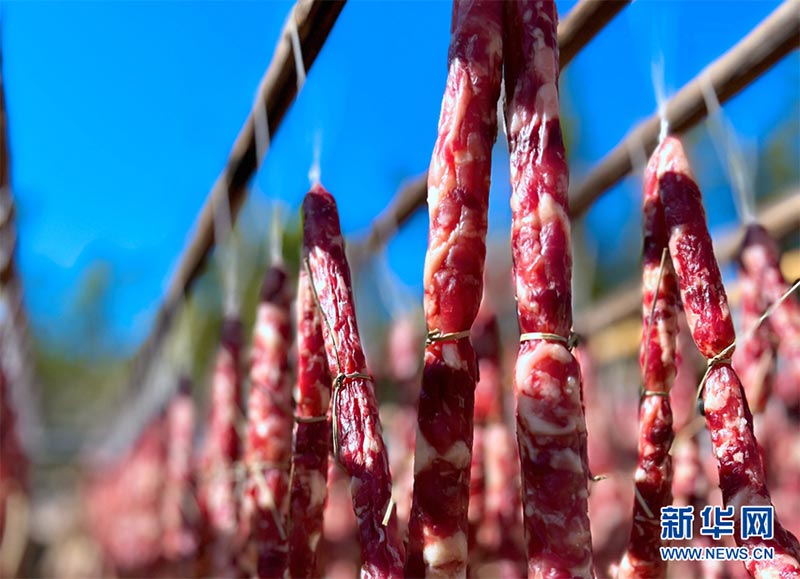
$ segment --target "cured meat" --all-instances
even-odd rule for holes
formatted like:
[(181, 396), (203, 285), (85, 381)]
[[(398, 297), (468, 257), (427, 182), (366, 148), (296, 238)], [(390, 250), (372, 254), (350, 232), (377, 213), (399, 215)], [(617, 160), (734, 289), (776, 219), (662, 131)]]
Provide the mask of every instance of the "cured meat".
[(511, 162), (512, 251), (519, 323), (523, 334), (514, 374), (518, 441), (521, 464), (523, 506), (529, 577), (590, 577), (592, 573), (592, 550), (587, 501), (589, 477), (585, 420), (581, 397), (580, 367), (568, 348), (572, 322), (571, 297), (571, 245), (567, 203), (568, 173), (559, 120), (557, 18), (554, 1), (505, 3), (505, 82), (508, 104), (506, 113)]
[(325, 508), (323, 519), (323, 537), (325, 546), (322, 550), (323, 559), (322, 566), (325, 571), (324, 576), (333, 579), (351, 579), (357, 576), (360, 563), (360, 550), (358, 542), (358, 528), (352, 505), (347, 477), (344, 472), (332, 459), (329, 464), (328, 477), (328, 498)]
[(572, 351), (580, 366), (582, 383), (582, 391), (587, 429), (587, 453), (590, 471), (595, 476), (602, 476), (617, 469), (620, 456), (617, 440), (621, 435), (614, 415), (613, 398), (609, 393), (600, 389), (593, 359), (586, 338), (582, 337)]
[(416, 405), (419, 395), (420, 370), (425, 338), (424, 333), (424, 328), (417, 314), (409, 312), (401, 316), (392, 323), (388, 338), (388, 348), (387, 371), (389, 378), (401, 388), (400, 395), (401, 401), (409, 405)]
[(381, 404), (380, 413), (386, 442), (393, 482), (393, 497), (397, 514), (399, 532), (405, 543), (408, 536), (408, 523), (410, 515), (413, 486), (413, 465), (417, 417), (416, 408), (409, 404), (391, 404)]
[(484, 519), (477, 532), (477, 543), (486, 555), (486, 559), (490, 564), (491, 574), (487, 576), (505, 579), (514, 579), (525, 575), (525, 556), (522, 540), (519, 458), (514, 434), (505, 422), (495, 421), (487, 426), (484, 433), (485, 447), (484, 455), (485, 491)]
[(332, 397), (332, 421), (334, 456), (349, 475), (354, 511), (358, 520), (362, 560), (361, 577), (397, 577), (403, 574), (404, 547), (397, 531), (397, 523), (391, 499), (392, 485), (387, 453), (383, 440), (373, 380), (367, 372), (364, 355), (359, 336), (352, 293), (349, 267), (346, 260), (336, 204), (333, 197), (317, 183), (307, 195), (303, 203), (303, 257), (309, 271), (312, 288), (323, 318), (323, 332), (329, 369), (334, 378)]
[(211, 573), (216, 577), (233, 577), (239, 574), (237, 560), (237, 538), (239, 522), (239, 501), (236, 491), (236, 480), (235, 467), (241, 456), (241, 443), (237, 428), (241, 414), (241, 381), (242, 325), (237, 317), (227, 317), (223, 322), (220, 346), (216, 357), (211, 387), (211, 412), (208, 436), (203, 453), (202, 466), (203, 474), (199, 496), (199, 503), (210, 539)]
[(666, 575), (666, 563), (660, 555), (661, 540), (660, 515), (662, 507), (671, 505), (672, 464), (670, 450), (674, 437), (672, 411), (669, 397), (670, 389), (676, 374), (676, 350), (680, 304), (676, 279), (666, 253), (668, 238), (659, 192), (655, 163), (650, 163), (645, 173), (643, 203), (643, 300), (642, 309), (643, 331), (639, 360), (642, 371), (643, 388), (639, 417), (638, 460), (635, 475), (635, 496), (632, 527), (626, 552), (621, 562), (618, 578), (643, 577), (655, 579)]
[(425, 352), (416, 441), (412, 510), (409, 528), (409, 554), (405, 572), (409, 576), (465, 576), (467, 564), (468, 512), (476, 369), (475, 354), (469, 342), (469, 332), (479, 308), (482, 292), (492, 147), (497, 133), (497, 104), (500, 92), (502, 55), (502, 3), (486, 0), (456, 0), (453, 7), (447, 83), (442, 105), (437, 138), (428, 175), (429, 238), (424, 277), (424, 305), (429, 337)]
[(681, 309), (678, 314), (679, 318), (679, 328), (676, 346), (676, 373), (671, 390), (670, 401), (673, 412), (673, 422), (674, 430), (678, 433), (687, 428), (692, 428), (691, 423), (702, 419), (697, 412), (697, 388), (705, 366), (704, 359), (699, 353), (693, 342), (688, 326), (685, 315)]
[(476, 385), (474, 415), (475, 426), (484, 426), (493, 422), (501, 422), (504, 416), (503, 407), (502, 375), (500, 353), (501, 347), (500, 330), (496, 314), (487, 304), (484, 298), (472, 331), (472, 338), (479, 368), (479, 380)]
[(475, 391), (474, 432), (469, 509), (471, 566), (475, 569), (476, 576), (506, 577), (519, 577), (525, 573), (524, 554), (521, 548), (521, 510), (518, 459), (515, 438), (505, 421), (503, 403), (500, 330), (496, 314), (488, 304), (485, 295), (472, 331), (472, 338), (479, 366), (479, 379)]
[(287, 520), (289, 504), (289, 476), (293, 426), (289, 356), (291, 344), (291, 288), (285, 268), (281, 264), (270, 267), (265, 276), (256, 313), (250, 372), (250, 388), (247, 417), (247, 437), (244, 458), (246, 473), (242, 502), (242, 525), (245, 530), (248, 554), (256, 560), (256, 576), (261, 577), (281, 577), (286, 575), (288, 560)]
[(680, 142), (675, 137), (668, 137), (656, 150), (654, 157), (660, 193), (665, 212), (665, 220), (669, 233), (669, 247), (691, 333), (698, 348), (710, 362), (704, 379), (703, 398), (705, 415), (717, 463), (724, 504), (734, 506), (735, 538), (738, 545), (747, 547), (766, 546), (775, 548), (775, 558), (771, 560), (749, 560), (745, 564), (749, 573), (756, 577), (789, 576), (800, 573), (800, 547), (797, 541), (775, 518), (774, 539), (755, 537), (741, 539), (741, 506), (771, 506), (758, 446), (753, 432), (752, 417), (740, 382), (730, 363), (735, 334), (724, 289), (707, 227), (701, 195)]
[[(705, 474), (702, 460), (698, 435), (694, 435), (676, 438), (673, 448), (673, 471), (672, 492), (674, 499), (673, 504), (678, 507), (694, 506), (694, 513), (700, 512), (704, 505), (710, 504), (709, 495), (711, 488), (711, 483)], [(696, 561), (675, 561), (669, 564), (670, 576), (703, 579), (704, 562)], [(696, 516), (693, 527), (693, 535), (690, 545), (695, 546), (700, 546), (705, 538), (699, 534), (699, 520)], [(678, 373), (683, 371), (682, 366)]]
[(170, 402), (167, 412), (167, 424), (168, 438), (166, 480), (162, 502), (163, 554), (168, 561), (179, 562), (186, 562), (196, 553), (198, 542), (194, 526), (188, 515), (189, 510), (194, 500), (194, 479), (192, 469), (192, 450), (195, 422), (195, 414), (191, 391), (191, 380), (183, 375), (179, 380), (178, 390)]
[(478, 363), (479, 377), (475, 390), (474, 423), (472, 453), (470, 473), (470, 494), (468, 515), (469, 525), (469, 540), (470, 552), (475, 544), (476, 534), (485, 517), (485, 454), (484, 435), (490, 421), (499, 421), (502, 417), (502, 393), (500, 381), (500, 341), (499, 328), (496, 316), (488, 305), (485, 294), (472, 330), (472, 339)]
[[(740, 289), (741, 332), (733, 358), (733, 365), (742, 382), (751, 411), (756, 414), (763, 412), (772, 389), (777, 347), (770, 328), (766, 322), (755, 327), (761, 315), (766, 308), (760, 296), (759, 281), (744, 271), (740, 271), (739, 285)], [(754, 327), (757, 328), (749, 335), (745, 332)]]
[(163, 414), (159, 414), (146, 425), (140, 437), (126, 455), (116, 465), (103, 467), (93, 474), (89, 482), (86, 504), (92, 533), (102, 550), (106, 562), (117, 575), (142, 577), (153, 575), (162, 553), (162, 542), (161, 509), (164, 486), (164, 469), (166, 462), (165, 423)]
[(416, 407), (419, 396), (422, 356), (425, 342), (424, 325), (415, 312), (406, 312), (392, 323), (387, 346), (388, 377), (398, 394), (398, 404), (381, 404), (381, 419), (384, 426), (394, 486), (393, 492), (401, 537), (406, 541), (408, 537), (408, 522), (410, 517), (413, 487), (415, 438), (417, 425), (417, 411)]
[(800, 547), (796, 538), (783, 527), (776, 517), (774, 539), (764, 540), (757, 538), (742, 541), (738, 532), (740, 523), (738, 519), (741, 506), (767, 506), (772, 504), (766, 484), (756, 441), (752, 431), (752, 421), (742, 387), (732, 368), (727, 363), (712, 368), (705, 384), (704, 405), (706, 417), (719, 470), (720, 484), (725, 505), (734, 505), (737, 532), (735, 536), (737, 544), (753, 547), (763, 545), (775, 548), (775, 559), (771, 561), (748, 561), (746, 566), (751, 575), (758, 577), (774, 576), (776, 572), (789, 576), (800, 573)]
[(302, 267), (299, 273), (297, 307), (297, 345), (298, 357), (296, 403), (297, 422), (295, 426), (290, 501), (289, 554), (289, 576), (297, 578), (322, 576), (319, 557), (328, 479), (328, 459), (331, 436), (327, 414), (330, 403), (331, 381), (326, 355), (320, 314), (315, 304), (307, 271)]
[(771, 493), (776, 506), (776, 511), (782, 522), (796, 537), (800, 530), (800, 429), (796, 416), (792, 418), (782, 405), (772, 403), (767, 408), (762, 425), (766, 441), (764, 445), (764, 457)]
[(485, 488), (486, 484), (484, 466), (485, 459), (484, 455), (485, 445), (484, 441), (485, 425), (480, 425), (476, 423), (474, 427), (470, 472), (469, 502), (468, 511), (468, 549), (470, 556), (471, 566), (474, 566), (474, 562), (482, 558), (483, 554), (475, 551), (478, 530), (479, 526), (483, 524), (485, 519)]
[[(746, 353), (737, 356), (734, 361), (739, 362), (750, 372), (767, 375), (767, 385), (759, 391), (754, 405), (749, 392), (754, 389), (748, 375), (744, 375), (743, 383), (754, 412), (762, 411), (769, 389), (770, 369), (772, 365), (762, 359), (770, 355), (775, 347), (784, 365), (778, 380), (779, 384), (787, 384), (789, 388), (778, 388), (777, 392), (791, 408), (800, 406), (800, 350), (800, 299), (795, 291), (785, 299), (745, 344)], [(747, 230), (739, 258), (739, 266), (742, 276), (743, 330), (748, 330), (766, 309), (780, 300), (790, 287), (781, 273), (779, 247), (764, 228), (752, 223)], [(745, 361), (757, 361), (751, 368)], [(742, 348), (740, 343), (737, 347), (737, 355)], [(758, 357), (760, 350), (764, 350), (762, 357)], [(768, 369), (762, 369), (761, 365), (768, 365)]]

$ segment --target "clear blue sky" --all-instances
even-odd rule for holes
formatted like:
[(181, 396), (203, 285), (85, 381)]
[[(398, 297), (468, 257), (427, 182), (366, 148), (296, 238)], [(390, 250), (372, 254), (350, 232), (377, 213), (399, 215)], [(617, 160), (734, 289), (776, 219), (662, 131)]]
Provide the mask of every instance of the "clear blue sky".
[[(287, 2), (142, 2), (40, 2), (5, 1), (2, 5), (2, 48), (9, 117), (13, 188), (19, 205), (20, 261), (31, 317), (39, 331), (66, 336), (66, 314), (87, 268), (99, 258), (110, 263), (114, 275), (112, 317), (118, 339), (132, 347), (144, 336), (190, 229), (246, 115), (291, 4)], [(338, 197), (345, 232), (360, 231), (386, 205), (402, 181), (427, 169), (445, 81), (450, 2), (352, 2), (346, 6), (303, 90), (273, 142), (257, 182), (262, 195), (283, 200), (296, 211), (306, 189), (316, 138), (320, 141), (322, 182)], [(656, 110), (650, 63), (663, 53), (667, 88), (677, 89), (736, 42), (778, 5), (776, 1), (638, 1), (629, 7), (581, 54), (564, 74), (561, 88), (574, 124), (576, 141), (570, 153), (574, 181), (618, 142), (633, 125)], [(796, 52), (724, 108), (745, 144), (762, 145), (787, 115), (797, 114), (800, 86), (800, 61)], [(638, 211), (636, 183), (629, 179), (595, 207), (589, 219), (602, 253), (633, 250), (621, 233)], [(426, 240), (427, 219), (420, 214), (389, 247), (390, 264), (404, 282), (419, 291)], [(492, 198), (492, 231), (504, 237), (509, 217), (506, 157), (497, 155)], [(734, 223), (733, 203), (724, 191), (709, 200), (709, 214), (714, 226)], [(557, 2), (563, 16), (575, 1)], [(798, 140), (796, 122), (790, 139)]]

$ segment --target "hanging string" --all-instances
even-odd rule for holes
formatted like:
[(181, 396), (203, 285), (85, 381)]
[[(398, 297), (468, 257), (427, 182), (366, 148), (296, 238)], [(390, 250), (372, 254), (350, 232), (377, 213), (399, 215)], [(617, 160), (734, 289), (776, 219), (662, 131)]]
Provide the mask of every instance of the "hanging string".
[(279, 203), (273, 201), (272, 208), (272, 215), (270, 232), (269, 237), (270, 261), (272, 265), (278, 265), (283, 263), (283, 235), (284, 231), (283, 220), (283, 210)]
[(223, 308), (225, 316), (238, 314), (240, 309), (238, 297), (236, 252), (234, 245), (234, 237), (232, 233), (232, 224), (229, 200), (220, 181), (216, 182), (212, 194), (214, 213), (214, 234), (217, 241), (219, 258), (223, 281)]
[(708, 112), (707, 118), (707, 124), (711, 138), (721, 162), (725, 165), (732, 187), (734, 203), (740, 220), (743, 224), (750, 224), (756, 221), (754, 207), (754, 194), (752, 184), (752, 177), (748, 174), (747, 167), (741, 148), (738, 144), (734, 131), (725, 121), (719, 101), (709, 75), (705, 74), (699, 78), (699, 83)]
[(256, 164), (258, 169), (261, 165), (270, 145), (270, 135), (269, 122), (266, 108), (266, 104), (261, 97), (262, 91), (259, 87), (253, 107), (254, 129), (254, 135), (257, 162)]
[(382, 520), (382, 524), (384, 527), (388, 525), (395, 505), (395, 501), (393, 495), (390, 495), (389, 502)]
[(377, 267), (377, 282), (379, 295), (391, 317), (395, 321), (403, 316), (403, 314), (413, 309), (417, 301), (411, 298), (409, 290), (397, 277), (392, 270), (389, 264), (387, 249), (384, 247), (383, 251), (375, 255), (374, 263)]
[(657, 302), (658, 302), (666, 264), (666, 259), (668, 254), (668, 250), (665, 246), (662, 251), (656, 286), (656, 290), (648, 317), (647, 332), (645, 343), (645, 354), (643, 368), (643, 382), (641, 392), (641, 398), (648, 396), (656, 396), (669, 397), (669, 387), (663, 391), (653, 391), (645, 389), (646, 376), (649, 366), (649, 358), (650, 350), (649, 343), (651, 338)]
[(296, 17), (296, 4), (289, 15), (290, 22), (289, 31), (294, 58), (297, 80), (297, 92), (299, 94), (306, 80), (306, 72), (302, 54), (302, 51)]
[[(302, 47), (300, 39), (296, 16), (296, 4), (289, 16), (289, 22), (287, 27), (289, 32), (297, 80), (297, 94), (301, 92), (307, 77), (307, 73), (302, 53)], [(311, 187), (320, 183), (321, 174), (320, 167), (321, 145), (321, 136), (319, 132), (315, 135), (314, 154), (312, 165), (309, 170), (308, 177)]]
[(669, 125), (666, 108), (668, 100), (666, 96), (665, 81), (665, 69), (663, 52), (656, 58), (654, 58), (651, 64), (651, 76), (657, 103), (657, 110), (660, 121), (660, 127), (658, 139), (660, 145), (668, 135)]
[(309, 169), (308, 176), (310, 187), (320, 184), (321, 180), (321, 146), (322, 140), (321, 131), (316, 131), (314, 139), (313, 158), (311, 167)]

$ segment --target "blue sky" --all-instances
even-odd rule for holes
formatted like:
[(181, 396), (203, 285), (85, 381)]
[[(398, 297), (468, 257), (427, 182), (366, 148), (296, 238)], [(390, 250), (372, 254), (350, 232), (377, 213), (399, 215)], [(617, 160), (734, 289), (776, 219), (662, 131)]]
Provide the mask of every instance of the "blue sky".
[[(68, 336), (66, 313), (88, 268), (100, 259), (110, 263), (113, 274), (112, 320), (117, 337), (131, 349), (144, 336), (199, 210), (249, 110), (291, 3), (190, 1), (50, 2), (5, 0), (2, 5), (2, 49), (10, 131), (13, 188), (19, 208), (20, 262), (31, 317), (40, 333)], [(322, 182), (338, 197), (344, 231), (359, 232), (386, 205), (404, 179), (420, 174), (429, 165), (446, 73), (450, 2), (351, 2), (346, 6), (300, 95), (276, 136), (257, 179), (257, 196), (279, 199), (296, 211), (308, 185), (308, 173), (318, 141)], [(779, 4), (773, 1), (638, 1), (629, 7), (578, 56), (562, 78), (562, 90), (576, 138), (569, 156), (575, 182), (637, 123), (657, 109), (651, 79), (651, 61), (663, 56), (667, 88), (676, 90), (736, 42)], [(796, 52), (725, 106), (725, 113), (748, 148), (758, 148), (799, 107), (800, 59)], [(638, 212), (638, 184), (631, 178), (606, 196), (589, 214), (592, 236), (603, 254), (637, 250), (623, 234)], [(389, 247), (390, 264), (404, 282), (419, 292), (428, 224), (425, 214), (417, 216)], [(498, 145), (492, 195), (491, 232), (506, 237), (509, 217), (506, 156)], [(719, 169), (708, 173), (708, 214), (715, 228), (736, 223), (731, 197), (719, 183)], [(575, 2), (557, 2), (564, 16)], [(798, 133), (796, 121), (790, 137), (797, 146)], [(266, 239), (269, 222), (261, 224)]]

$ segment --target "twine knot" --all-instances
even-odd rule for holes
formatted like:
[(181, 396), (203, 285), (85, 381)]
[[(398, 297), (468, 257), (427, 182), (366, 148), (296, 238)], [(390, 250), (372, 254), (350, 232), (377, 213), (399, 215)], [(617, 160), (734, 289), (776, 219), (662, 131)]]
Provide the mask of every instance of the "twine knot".
[(438, 329), (429, 330), (426, 336), (426, 347), (431, 345), (436, 342), (449, 341), (455, 341), (470, 337), (470, 330), (466, 330), (455, 332), (451, 332), (445, 333)]
[(578, 334), (570, 330), (569, 336), (565, 337), (558, 334), (545, 332), (527, 332), (520, 335), (519, 341), (522, 342), (537, 340), (551, 341), (560, 342), (564, 344), (568, 350), (572, 350), (578, 342)]

